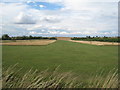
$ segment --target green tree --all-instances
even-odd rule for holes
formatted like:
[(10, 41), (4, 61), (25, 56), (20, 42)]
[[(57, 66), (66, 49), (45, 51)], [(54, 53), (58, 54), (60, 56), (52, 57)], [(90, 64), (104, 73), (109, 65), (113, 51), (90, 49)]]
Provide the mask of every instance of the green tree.
[(2, 40), (11, 40), (11, 39), (8, 34), (4, 34), (3, 36), (2, 34)]

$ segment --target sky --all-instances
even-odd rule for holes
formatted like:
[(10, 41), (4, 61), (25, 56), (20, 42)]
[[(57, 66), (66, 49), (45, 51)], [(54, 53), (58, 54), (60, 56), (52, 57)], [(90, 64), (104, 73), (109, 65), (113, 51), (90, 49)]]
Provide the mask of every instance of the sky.
[(57, 36), (69, 37), (96, 36), (118, 36), (118, 0), (83, 0), (85, 1), (79, 0), (1, 0), (0, 7), (0, 28), (1, 32), (0, 35), (5, 34), (7, 34), (11, 36), (21, 36), (25, 35), (40, 36), (52, 36), (50, 37)]

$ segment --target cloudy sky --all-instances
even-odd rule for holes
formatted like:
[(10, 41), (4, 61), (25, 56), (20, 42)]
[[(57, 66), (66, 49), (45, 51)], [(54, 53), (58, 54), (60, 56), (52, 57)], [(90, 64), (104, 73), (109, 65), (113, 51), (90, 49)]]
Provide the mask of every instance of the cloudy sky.
[(36, 36), (72, 36), (70, 37), (77, 36), (89, 36), (87, 35), (94, 36), (117, 36), (118, 34), (118, 0), (92, 0), (84, 0), (84, 2), (81, 0), (2, 0), (0, 4), (0, 30), (2, 30), (2, 34), (8, 34), (11, 36), (31, 35)]

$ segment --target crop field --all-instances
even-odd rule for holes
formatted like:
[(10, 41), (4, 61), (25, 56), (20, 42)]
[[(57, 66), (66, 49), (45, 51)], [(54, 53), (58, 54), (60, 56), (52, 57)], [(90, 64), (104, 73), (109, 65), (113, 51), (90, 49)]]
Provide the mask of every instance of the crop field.
[(99, 45), (118, 45), (116, 46), (120, 45), (120, 43), (114, 42), (107, 42), (95, 41), (88, 41), (76, 40), (69, 40), (69, 41), (81, 43), (86, 44)]
[(5, 45), (47, 45), (56, 41), (57, 40), (3, 40), (0, 44)]
[(78, 43), (67, 41), (66, 41), (59, 40), (54, 43), (48, 45), (38, 46), (9, 46), (3, 45), (3, 51), (2, 55), (3, 63), (3, 68), (9, 67), (11, 65), (16, 65), (14, 64), (18, 63), (17, 69), (23, 68), (25, 68), (21, 70), (24, 72), (32, 68), (34, 69), (43, 70), (50, 68), (51, 70), (56, 67), (59, 66), (59, 72), (67, 72), (72, 71), (70, 72), (77, 74), (75, 75), (80, 75), (80, 76), (82, 80), (86, 80), (90, 79), (93, 74), (99, 73), (99, 70), (104, 70), (105, 73), (118, 66), (118, 46), (101, 46), (85, 44)]

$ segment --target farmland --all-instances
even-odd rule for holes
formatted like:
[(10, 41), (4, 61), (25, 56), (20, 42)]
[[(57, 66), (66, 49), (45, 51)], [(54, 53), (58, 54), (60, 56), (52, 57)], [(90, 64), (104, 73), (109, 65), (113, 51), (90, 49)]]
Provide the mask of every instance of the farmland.
[(60, 71), (58, 72), (66, 72), (71, 71), (76, 74), (79, 75), (82, 79), (83, 80), (91, 78), (92, 75), (90, 74), (96, 74), (96, 71), (98, 71), (102, 69), (104, 69), (106, 73), (113, 68), (118, 66), (118, 47), (116, 46), (100, 46), (85, 44), (78, 43), (67, 41), (63, 41), (59, 40), (54, 43), (44, 46), (3, 46), (3, 67), (8, 67), (17, 63), (20, 64), (15, 68), (19, 68), (18, 69), (22, 67), (24, 68), (23, 71), (24, 73), (27, 69), (28, 70), (31, 68), (40, 70), (44, 70), (48, 68), (50, 68), (52, 69), (60, 65)]
[(3, 40), (0, 44), (5, 45), (47, 45), (56, 41), (57, 40)]
[(90, 41), (78, 40), (70, 40), (68, 41), (74, 42), (86, 44), (97, 45), (118, 45), (116, 46), (120, 45), (120, 43), (114, 42), (107, 42), (95, 41)]

